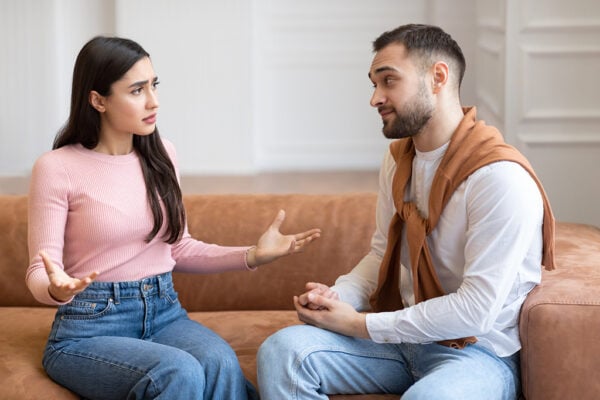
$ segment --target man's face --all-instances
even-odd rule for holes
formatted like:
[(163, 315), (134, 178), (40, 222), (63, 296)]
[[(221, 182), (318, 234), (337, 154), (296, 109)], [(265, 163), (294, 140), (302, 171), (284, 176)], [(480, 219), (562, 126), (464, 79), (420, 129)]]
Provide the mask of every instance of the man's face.
[(434, 107), (431, 94), (426, 84), (426, 75), (422, 68), (413, 61), (406, 53), (404, 46), (399, 44), (391, 44), (380, 50), (374, 57), (369, 74), (374, 86), (374, 92), (371, 99), (371, 105), (377, 108), (383, 122), (383, 133), (387, 138), (394, 139), (409, 137), (416, 135), (423, 129), (433, 115)]

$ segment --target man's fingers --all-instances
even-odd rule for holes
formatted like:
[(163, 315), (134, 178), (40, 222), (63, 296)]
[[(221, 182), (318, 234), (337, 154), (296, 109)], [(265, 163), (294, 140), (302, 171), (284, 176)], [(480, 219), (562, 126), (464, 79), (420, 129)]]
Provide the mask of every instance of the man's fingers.
[(307, 294), (306, 293), (299, 296), (294, 296), (294, 297), (300, 305), (305, 306), (308, 304)]
[(308, 300), (311, 304), (320, 308), (323, 308), (330, 309), (332, 305), (332, 301), (328, 298), (327, 297), (316, 294), (312, 292), (308, 294)]
[(311, 291), (316, 290), (320, 293), (325, 291), (329, 289), (329, 287), (321, 283), (313, 282), (310, 282), (306, 283), (305, 287), (307, 291)]

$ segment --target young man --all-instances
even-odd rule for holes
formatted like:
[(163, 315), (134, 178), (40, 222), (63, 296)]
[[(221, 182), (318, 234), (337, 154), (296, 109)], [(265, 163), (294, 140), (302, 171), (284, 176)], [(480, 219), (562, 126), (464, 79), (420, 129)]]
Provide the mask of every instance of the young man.
[(553, 269), (554, 219), (544, 191), (527, 160), (514, 148), (505, 144), (499, 131), (476, 119), (476, 108), (462, 108), (458, 94), (466, 64), (458, 43), (438, 27), (410, 24), (382, 34), (373, 44), (375, 54), (369, 74), (375, 89), (370, 103), (381, 114), (384, 136), (393, 140), (382, 164), (374, 235), (371, 250), (349, 274), (339, 277), (332, 288), (320, 283), (307, 283), (306, 292), (293, 299), (300, 319), (308, 325), (290, 327), (273, 334), (261, 347), (258, 358), (259, 385), (262, 399), (326, 399), (328, 394), (388, 393), (401, 394), (403, 399), (516, 399), (520, 391), (518, 318), (520, 308), (528, 292), (541, 281), (541, 264)]

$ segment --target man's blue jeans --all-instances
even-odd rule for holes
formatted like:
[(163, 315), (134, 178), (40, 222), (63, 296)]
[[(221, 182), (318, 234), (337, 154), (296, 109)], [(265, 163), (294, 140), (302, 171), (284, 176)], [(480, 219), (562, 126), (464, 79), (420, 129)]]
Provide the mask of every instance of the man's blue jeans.
[(286, 328), (269, 337), (258, 351), (258, 381), (262, 400), (327, 399), (327, 394), (353, 394), (386, 393), (402, 395), (402, 400), (450, 400), (473, 400), (516, 399), (520, 389), (518, 353), (502, 359), (480, 345), (471, 345), (461, 350), (435, 344), (380, 344), (369, 340), (352, 338), (307, 325), (299, 325)]
[(247, 390), (254, 393), (254, 389), (244, 378), (235, 354), (228, 344), (212, 331), (188, 318), (186, 311), (179, 304), (170, 272), (140, 281), (115, 283), (95, 282), (68, 304), (59, 307), (53, 325), (43, 359), (43, 366), (53, 380), (88, 399), (248, 399)]

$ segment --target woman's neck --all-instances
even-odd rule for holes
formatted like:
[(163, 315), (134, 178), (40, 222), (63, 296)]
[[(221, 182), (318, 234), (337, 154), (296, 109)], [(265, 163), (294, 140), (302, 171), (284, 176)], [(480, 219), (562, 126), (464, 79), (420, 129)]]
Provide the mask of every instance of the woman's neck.
[(131, 153), (133, 150), (133, 135), (128, 135), (127, 137), (119, 138), (110, 138), (105, 136), (101, 134), (100, 139), (97, 145), (94, 149), (94, 151), (110, 155), (125, 155)]

